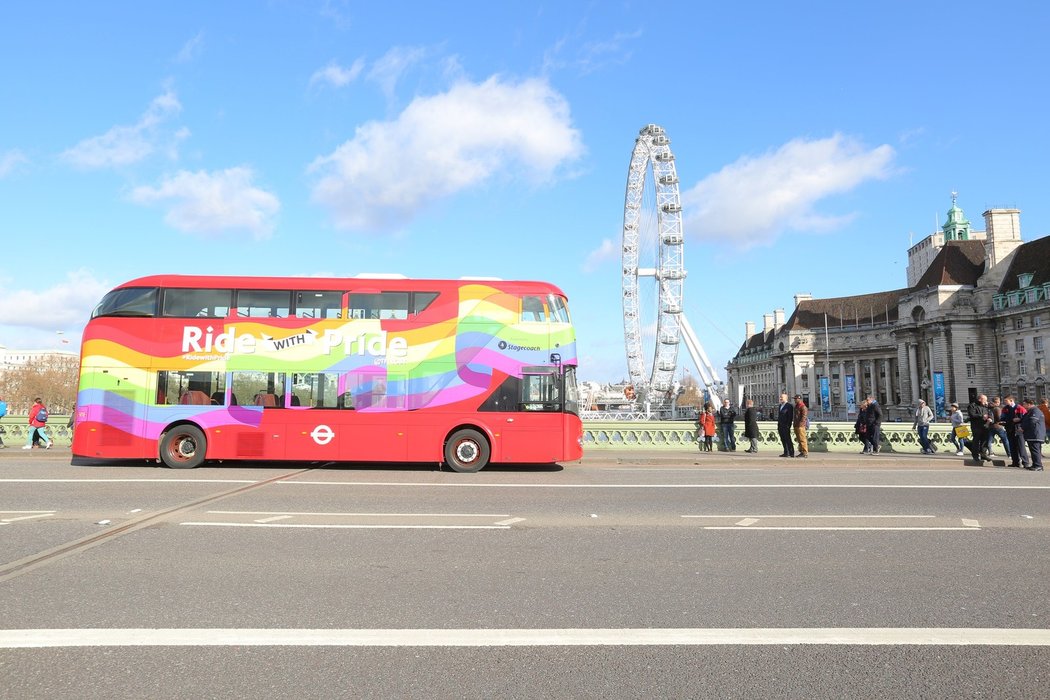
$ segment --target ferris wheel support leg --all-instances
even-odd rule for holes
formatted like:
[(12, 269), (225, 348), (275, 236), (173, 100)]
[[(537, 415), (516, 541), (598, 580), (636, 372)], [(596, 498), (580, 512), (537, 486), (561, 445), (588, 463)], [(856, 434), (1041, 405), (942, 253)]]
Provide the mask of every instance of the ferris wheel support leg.
[(716, 391), (716, 384), (718, 380), (718, 375), (706, 354), (686, 316), (683, 312), (680, 316), (680, 325), (682, 332), (682, 337), (685, 342), (687, 349), (697, 368), (706, 387), (713, 397), (720, 399)]

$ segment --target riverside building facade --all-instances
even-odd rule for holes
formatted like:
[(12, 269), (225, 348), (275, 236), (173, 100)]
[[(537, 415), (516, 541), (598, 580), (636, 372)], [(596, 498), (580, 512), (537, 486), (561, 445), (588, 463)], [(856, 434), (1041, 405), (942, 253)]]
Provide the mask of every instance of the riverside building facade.
[(726, 369), (733, 399), (753, 398), (757, 406), (775, 407), (780, 393), (801, 394), (817, 418), (846, 421), (856, 415), (858, 401), (873, 394), (889, 418), (909, 419), (919, 398), (925, 400), (942, 417), (949, 403), (965, 404), (978, 394), (1008, 394), (1038, 400), (1049, 395), (1046, 349), (1050, 344), (1050, 236), (1025, 243), (1021, 238), (1019, 209), (990, 209), (984, 212), (985, 231), (974, 231), (953, 197), (951, 208), (942, 229), (912, 246), (908, 252), (907, 286), (896, 290), (844, 297), (816, 299), (809, 294), (796, 294), (790, 317), (781, 308), (764, 316), (763, 330), (756, 332), (753, 322), (745, 323), (746, 339)]

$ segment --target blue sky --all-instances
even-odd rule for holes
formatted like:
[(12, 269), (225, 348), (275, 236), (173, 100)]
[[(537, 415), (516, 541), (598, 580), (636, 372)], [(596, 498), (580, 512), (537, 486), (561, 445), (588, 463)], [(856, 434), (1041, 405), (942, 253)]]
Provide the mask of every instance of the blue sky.
[(104, 291), (130, 278), (155, 273), (351, 275), (363, 272), (396, 272), (415, 277), (492, 276), (553, 281), (567, 291), (578, 331), (582, 378), (610, 382), (626, 377), (620, 297), (620, 248), (625, 182), (635, 135), (648, 122), (662, 125), (672, 140), (684, 203), (686, 313), (720, 375), (744, 338), (744, 323), (780, 307), (790, 313), (795, 292), (830, 297), (905, 287), (906, 248), (943, 223), (953, 189), (975, 229), (989, 206), (1018, 207), (1026, 241), (1050, 234), (1047, 50), (1050, 9), (1037, 2), (727, 3), (691, 2), (290, 2), (58, 2), (4, 3), (0, 19), (0, 342), (8, 348), (76, 348), (85, 319)]

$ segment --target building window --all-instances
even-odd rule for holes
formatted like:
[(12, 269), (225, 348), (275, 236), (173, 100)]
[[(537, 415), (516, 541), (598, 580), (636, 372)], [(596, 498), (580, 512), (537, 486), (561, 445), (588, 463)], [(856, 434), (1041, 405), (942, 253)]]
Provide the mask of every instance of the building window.
[(1032, 318), (1032, 325), (1033, 327), (1037, 327), (1042, 325), (1042, 317), (1041, 315), (1037, 315)]
[(1020, 330), (1024, 328), (1024, 321), (1023, 317), (1018, 317), (1014, 319), (1014, 327), (1016, 330)]
[(1033, 350), (1039, 351), (1044, 349), (1043, 342), (1043, 336), (1034, 336), (1033, 339)]
[(1023, 273), (1018, 275), (1019, 287), (1023, 289), (1028, 287), (1031, 285), (1034, 274), (1032, 273)]
[(1019, 376), (1024, 376), (1026, 373), (1026, 361), (1022, 359), (1017, 360), (1017, 372)]
[(1025, 353), (1025, 343), (1023, 338), (1015, 339), (1015, 351), (1018, 353)]
[(972, 363), (966, 363), (966, 375), (967, 379), (972, 379), (976, 378), (976, 364)]
[(1034, 370), (1037, 375), (1041, 375), (1045, 374), (1045, 367), (1043, 358), (1036, 358), (1035, 363)]
[(1000, 354), (1006, 354), (1008, 351), (1007, 341), (1006, 340), (1002, 340), (1001, 342), (1000, 340)]
[(975, 345), (971, 343), (964, 344), (964, 352), (966, 358), (973, 358), (975, 351)]

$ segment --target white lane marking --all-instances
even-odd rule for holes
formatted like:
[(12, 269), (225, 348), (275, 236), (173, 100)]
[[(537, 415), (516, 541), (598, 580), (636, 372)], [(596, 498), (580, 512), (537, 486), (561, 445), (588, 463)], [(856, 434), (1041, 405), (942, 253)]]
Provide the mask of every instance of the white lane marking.
[(507, 530), (510, 526), (484, 525), (375, 525), (353, 524), (302, 524), (280, 523), (240, 523), (218, 522), (181, 522), (180, 525), (214, 527), (242, 527), (275, 528), (324, 529), (446, 529), (469, 530)]
[(974, 519), (967, 519), (963, 518), (962, 521), (963, 525), (967, 527), (978, 528), (980, 527), (978, 520)]
[(745, 527), (752, 525), (757, 522), (759, 522), (759, 520), (755, 518), (745, 518), (736, 523), (736, 526)]
[(502, 518), (509, 517), (509, 514), (485, 514), (427, 513), (382, 513), (360, 512), (319, 512), (267, 511), (239, 511), (209, 510), (208, 514), (251, 515), (275, 515), (298, 516), (325, 516), (370, 517), (468, 517), (491, 518)]
[(818, 515), (807, 515), (803, 514), (785, 515), (753, 515), (682, 515), (681, 518), (724, 518), (728, 519), (739, 518), (779, 518), (777, 519), (790, 518), (804, 519), (817, 518), (841, 519), (849, 518), (864, 519), (873, 518), (890, 518), (894, 519), (913, 518), (934, 518), (937, 516), (931, 515), (830, 515), (826, 514)]
[(96, 629), (24, 629), (0, 630), (0, 648), (163, 646), (266, 646), (501, 647), (536, 646), (796, 645), (991, 646), (1050, 646), (1050, 629), (968, 628), (698, 628), (552, 629), (219, 629), (198, 628), (178, 629)]
[(256, 520), (253, 522), (260, 523), (267, 523), (282, 520), (290, 519), (293, 516), (289, 515), (279, 515), (277, 516)]
[(502, 525), (507, 526), (521, 522), (526, 518), (516, 517), (515, 518), (511, 518), (493, 523), (496, 525)]
[(53, 510), (0, 510), (0, 514), (31, 514), (52, 513), (57, 512)]
[(300, 485), (353, 487), (364, 486), (393, 487), (483, 488), (580, 489), (846, 489), (934, 489), (957, 490), (1050, 490), (1050, 486), (1028, 485), (965, 485), (951, 484), (947, 485), (925, 484), (894, 485), (876, 484), (610, 484), (520, 483), (460, 483), (454, 482), (444, 483), (422, 482), (347, 482), (286, 480), (274, 483), (278, 486), (295, 486)]
[(251, 484), (260, 483), (259, 480), (209, 479), (182, 479), (174, 478), (168, 479), (148, 478), (87, 478), (65, 479), (19, 478), (0, 478), (0, 483), (161, 483), (220, 484), (224, 483), (237, 484)]
[(11, 518), (7, 518), (0, 520), (0, 522), (4, 523), (8, 523), (32, 519), (49, 517), (54, 515), (54, 512), (23, 516), (19, 517)]
[[(968, 485), (950, 484), (946, 485), (926, 484), (754, 484), (584, 484), (538, 483), (507, 484), (495, 483), (443, 483), (421, 482), (359, 482), (299, 481), (287, 480), (274, 483), (279, 486), (302, 485), (410, 487), (481, 488), (536, 488), (559, 489), (784, 489), (932, 489), (955, 490), (1050, 490), (1050, 485)], [(192, 484), (258, 484), (260, 480), (204, 479), (131, 479), (125, 478), (103, 479), (51, 479), (3, 478), (0, 483), (169, 483)]]
[(704, 530), (752, 530), (807, 531), (966, 531), (975, 532), (979, 530), (972, 527), (907, 527), (873, 526), (869, 527), (853, 526), (763, 526), (757, 527), (717, 526), (703, 526)]

